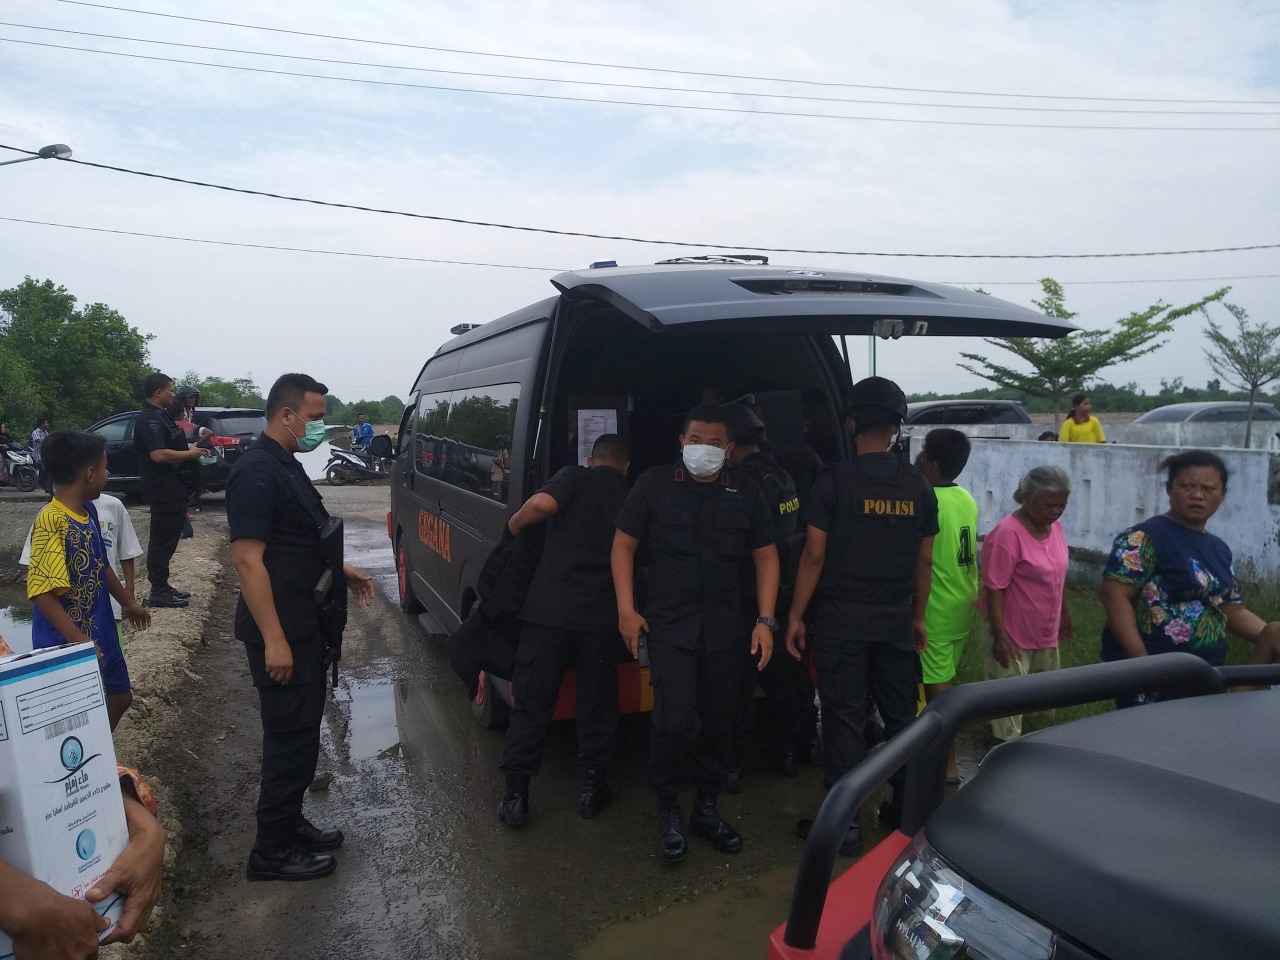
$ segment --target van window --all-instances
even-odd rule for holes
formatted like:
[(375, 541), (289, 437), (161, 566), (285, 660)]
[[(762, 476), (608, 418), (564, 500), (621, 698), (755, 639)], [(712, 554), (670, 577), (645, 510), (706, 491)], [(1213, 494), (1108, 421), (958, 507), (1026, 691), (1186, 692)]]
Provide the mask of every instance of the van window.
[(414, 469), (420, 474), (427, 476), (438, 476), (442, 468), (443, 447), (449, 404), (449, 393), (423, 394), (418, 403), (416, 428), (414, 436)]
[(446, 461), (441, 477), (445, 481), (504, 503), (509, 498), (511, 466), (511, 439), (514, 435), (519, 395), (519, 384), (507, 383), (454, 391), (450, 398), (446, 428)]

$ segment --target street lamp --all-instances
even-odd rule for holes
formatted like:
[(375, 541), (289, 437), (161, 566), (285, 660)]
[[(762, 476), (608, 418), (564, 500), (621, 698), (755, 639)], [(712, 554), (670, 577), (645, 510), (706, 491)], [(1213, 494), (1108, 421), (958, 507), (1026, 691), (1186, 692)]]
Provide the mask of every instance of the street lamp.
[(8, 165), (38, 159), (47, 159), (51, 158), (66, 159), (72, 156), (72, 149), (67, 144), (52, 144), (43, 147), (34, 154), (8, 161), (0, 162), (0, 166)]

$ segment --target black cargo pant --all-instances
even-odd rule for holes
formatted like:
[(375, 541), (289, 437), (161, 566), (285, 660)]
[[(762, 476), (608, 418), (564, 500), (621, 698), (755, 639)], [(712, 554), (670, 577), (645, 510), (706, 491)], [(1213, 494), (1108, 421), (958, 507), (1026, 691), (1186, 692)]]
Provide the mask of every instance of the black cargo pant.
[[(860, 604), (840, 602), (838, 612), (829, 606), (825, 609), (820, 598), (813, 637), (813, 660), (822, 707), (822, 723), (824, 780), (828, 788), (866, 757), (865, 726), (871, 699), (878, 705), (884, 723), (886, 741), (904, 728), (916, 717), (920, 666), (912, 643), (910, 601), (900, 604)], [(900, 769), (888, 781), (900, 790), (906, 773)]]
[(254, 849), (269, 856), (291, 845), (296, 829), (302, 824), (304, 794), (314, 778), (319, 757), (321, 724), (327, 692), (323, 641), (319, 636), (291, 644), (294, 661), (294, 675), (288, 685), (278, 684), (266, 675), (264, 646), (246, 643), (246, 651), (251, 675), (259, 695), (263, 733), (260, 792), (257, 807), (257, 832)]
[(579, 760), (584, 768), (608, 770), (617, 755), (618, 704), (618, 663), (624, 646), (616, 629), (601, 631), (576, 631), (521, 621), (512, 679), (513, 706), (500, 760), (499, 768), (508, 780), (531, 777), (539, 772), (546, 735), (556, 706), (565, 671), (571, 665), (576, 671), (577, 694), (576, 715)]
[[(770, 749), (779, 754), (797, 750), (816, 739), (817, 712), (814, 699), (815, 691), (809, 676), (807, 658), (798, 661), (787, 652), (785, 642), (785, 629), (790, 606), (790, 588), (783, 588), (779, 595), (777, 617), (783, 628), (775, 633), (771, 658), (762, 671), (758, 669), (759, 656), (751, 654), (748, 639), (744, 663), (743, 697), (734, 723), (730, 759), (732, 766), (741, 766), (754, 739), (753, 723), (756, 704), (754, 694), (757, 684), (764, 693)], [(747, 611), (747, 623), (754, 622), (755, 612), (754, 604)]]
[(691, 784), (701, 793), (716, 795), (723, 792), (727, 779), (729, 750), (734, 721), (742, 701), (743, 657), (740, 649), (708, 651), (701, 639), (697, 649), (680, 648), (664, 641), (658, 631), (653, 632), (648, 643), (654, 697), (648, 778), (650, 788), (661, 798), (673, 798)]
[(150, 525), (148, 537), (147, 570), (152, 594), (162, 593), (171, 588), (169, 581), (170, 563), (180, 539), (187, 513), (186, 500), (170, 500), (150, 503)]

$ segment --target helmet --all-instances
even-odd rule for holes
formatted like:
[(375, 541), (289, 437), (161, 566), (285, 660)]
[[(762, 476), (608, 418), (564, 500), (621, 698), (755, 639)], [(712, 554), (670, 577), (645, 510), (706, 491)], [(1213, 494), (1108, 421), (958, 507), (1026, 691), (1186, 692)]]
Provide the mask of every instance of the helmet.
[(735, 444), (758, 445), (765, 439), (765, 425), (750, 405), (741, 401), (723, 406), (728, 419), (730, 438)]
[(896, 383), (886, 378), (873, 376), (864, 379), (853, 385), (849, 401), (849, 408), (866, 407), (873, 407), (889, 412), (899, 421), (905, 420), (907, 409), (905, 394)]
[(190, 385), (185, 385), (179, 388), (176, 395), (178, 399), (184, 399), (189, 396), (193, 395), (198, 398), (200, 396), (200, 392), (198, 388)]

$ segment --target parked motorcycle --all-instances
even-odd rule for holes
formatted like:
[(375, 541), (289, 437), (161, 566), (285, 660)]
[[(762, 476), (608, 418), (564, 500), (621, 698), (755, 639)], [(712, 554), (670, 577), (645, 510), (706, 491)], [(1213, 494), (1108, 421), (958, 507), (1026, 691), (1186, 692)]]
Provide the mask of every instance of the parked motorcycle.
[(26, 493), (35, 489), (38, 484), (39, 473), (30, 448), (11, 448), (0, 452), (0, 484), (11, 485), (21, 492)]
[(325, 472), (326, 479), (332, 485), (339, 486), (350, 483), (382, 479), (387, 476), (387, 464), (392, 452), (392, 445), (390, 437), (382, 435), (373, 438), (366, 448), (355, 448), (351, 451), (332, 447)]

